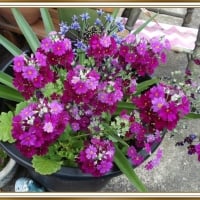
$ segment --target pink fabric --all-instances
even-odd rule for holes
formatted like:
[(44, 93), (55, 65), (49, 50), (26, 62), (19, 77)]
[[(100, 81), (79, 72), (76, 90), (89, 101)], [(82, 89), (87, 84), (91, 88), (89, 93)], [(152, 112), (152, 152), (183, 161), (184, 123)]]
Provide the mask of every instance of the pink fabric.
[[(154, 22), (150, 22), (139, 34), (139, 35), (148, 39), (156, 36), (165, 36), (165, 38), (169, 40), (171, 44), (173, 50), (181, 52), (186, 52), (190, 53), (194, 48), (198, 30), (196, 29), (185, 27), (167, 24), (161, 23), (158, 24)], [(135, 27), (134, 25), (133, 30), (136, 30), (137, 28), (138, 27), (144, 23), (146, 21), (138, 19), (136, 22)]]

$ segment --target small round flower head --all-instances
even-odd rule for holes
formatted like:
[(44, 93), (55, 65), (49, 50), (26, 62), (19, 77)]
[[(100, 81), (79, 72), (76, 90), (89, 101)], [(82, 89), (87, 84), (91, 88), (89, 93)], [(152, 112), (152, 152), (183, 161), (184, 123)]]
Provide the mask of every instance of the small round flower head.
[(64, 54), (66, 50), (66, 46), (67, 47), (65, 42), (63, 41), (57, 41), (53, 43), (52, 46), (52, 50), (55, 55), (60, 56)]
[(152, 99), (152, 107), (154, 112), (158, 112), (164, 105), (165, 107), (167, 103), (166, 102), (165, 98), (161, 97), (157, 98)]
[(113, 165), (114, 153), (115, 152), (113, 143), (111, 141), (103, 139), (93, 138), (92, 138), (89, 143), (86, 143), (83, 150), (80, 153), (78, 157), (77, 161), (80, 167), (83, 172), (92, 174), (92, 175), (97, 177), (101, 176), (105, 174), (111, 170)]
[(27, 66), (23, 68), (23, 73), (22, 74), (25, 79), (33, 81), (31, 80), (33, 80), (38, 76), (38, 72), (35, 68), (34, 66)]
[(53, 114), (59, 114), (64, 110), (62, 105), (56, 101), (51, 101), (53, 102), (49, 103), (50, 112)]
[(150, 42), (151, 47), (155, 54), (156, 53), (160, 53), (163, 49), (163, 45), (160, 40), (159, 38), (155, 37), (151, 39)]
[(128, 44), (131, 44), (135, 42), (136, 38), (134, 34), (129, 34), (125, 37), (124, 41)]
[(100, 40), (100, 44), (104, 47), (109, 47), (111, 44), (111, 40), (109, 36), (103, 36)]
[(71, 24), (71, 29), (74, 30), (80, 30), (81, 29), (80, 24), (76, 21)]
[(62, 22), (61, 22), (59, 26), (60, 27), (60, 31), (59, 34), (63, 35), (64, 37), (65, 35), (70, 29), (70, 27), (66, 24), (68, 23)]
[(14, 64), (13, 69), (14, 67), (14, 71), (19, 72), (21, 72), (22, 71), (25, 64), (24, 57), (25, 56), (21, 55), (19, 56), (15, 56), (13, 60)]
[(48, 37), (47, 37), (43, 39), (42, 38), (41, 45), (42, 50), (46, 51), (44, 52), (49, 52), (52, 47), (52, 40)]
[(101, 16), (105, 13), (104, 12), (102, 9), (97, 9), (97, 11), (96, 11), (99, 16)]
[(87, 21), (90, 17), (90, 16), (87, 12), (80, 15), (80, 16), (82, 20), (83, 21)]
[(107, 22), (109, 23), (113, 22), (114, 18), (113, 19), (112, 15), (108, 14), (105, 16)]
[(95, 20), (95, 25), (100, 26), (102, 26), (103, 25), (101, 20), (98, 18)]

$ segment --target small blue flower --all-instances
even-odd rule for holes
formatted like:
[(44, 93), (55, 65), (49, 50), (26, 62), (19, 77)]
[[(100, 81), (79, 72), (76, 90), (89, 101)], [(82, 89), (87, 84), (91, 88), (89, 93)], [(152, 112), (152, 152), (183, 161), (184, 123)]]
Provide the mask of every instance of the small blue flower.
[(114, 19), (112, 15), (108, 14), (105, 16), (107, 22), (109, 22), (109, 23), (113, 22)]
[(81, 41), (77, 41), (77, 43), (75, 45), (77, 48), (82, 50), (85, 51), (87, 50), (87, 46)]
[(120, 22), (116, 22), (117, 27), (119, 32), (123, 31), (125, 28), (123, 23), (119, 21)]
[(78, 20), (78, 16), (77, 15), (73, 15), (72, 18), (73, 22), (77, 21)]
[(97, 12), (98, 15), (101, 16), (105, 13), (104, 12), (102, 9), (98, 9)]
[(76, 21), (71, 24), (71, 29), (76, 30), (80, 30), (80, 28), (81, 28), (79, 23)]
[(61, 22), (59, 26), (60, 26), (60, 30), (59, 34), (64, 35), (69, 31), (70, 27), (68, 26), (67, 25), (65, 22)]
[(95, 22), (95, 25), (100, 26), (102, 26), (102, 22), (98, 17)]
[(112, 36), (115, 40), (117, 44), (120, 44), (122, 42), (122, 38), (120, 37), (115, 33), (113, 34), (112, 35)]
[(89, 19), (90, 17), (91, 16), (87, 13), (84, 13), (80, 15), (82, 19), (82, 21), (85, 21)]

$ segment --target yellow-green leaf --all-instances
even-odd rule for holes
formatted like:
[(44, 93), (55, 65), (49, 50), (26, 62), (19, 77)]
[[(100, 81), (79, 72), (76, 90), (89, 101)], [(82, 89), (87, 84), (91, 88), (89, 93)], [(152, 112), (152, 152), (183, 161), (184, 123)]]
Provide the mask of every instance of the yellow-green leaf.
[(12, 123), (12, 121), (13, 115), (11, 111), (7, 112), (9, 113), (2, 112), (0, 116), (0, 141), (7, 142), (11, 143), (15, 141), (14, 140), (11, 133)]
[(35, 168), (35, 171), (43, 175), (49, 175), (58, 171), (59, 170), (60, 170), (62, 162), (53, 160), (51, 160), (43, 156), (34, 156), (32, 160), (33, 167)]

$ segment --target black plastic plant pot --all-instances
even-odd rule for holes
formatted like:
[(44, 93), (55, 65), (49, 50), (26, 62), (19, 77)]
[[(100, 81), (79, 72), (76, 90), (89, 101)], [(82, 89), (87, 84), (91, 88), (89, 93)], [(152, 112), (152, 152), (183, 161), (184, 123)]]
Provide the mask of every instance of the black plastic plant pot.
[[(79, 168), (63, 167), (62, 166), (61, 170), (51, 175), (42, 175), (36, 172), (35, 171), (33, 167), (32, 168), (31, 160), (25, 157), (16, 149), (15, 144), (12, 144), (4, 142), (0, 142), (0, 145), (9, 155), (12, 158), (20, 165), (26, 168), (32, 178), (46, 188), (47, 191), (58, 192), (95, 192), (100, 190), (101, 189), (114, 177), (121, 175), (123, 173), (116, 167), (114, 167), (112, 171), (111, 171), (105, 175), (97, 178), (89, 174), (82, 173), (80, 169)], [(144, 156), (144, 160), (146, 160), (149, 156), (143, 149), (139, 152)], [(152, 152), (154, 152), (160, 144), (161, 143), (155, 143), (152, 147)], [(137, 166), (133, 166), (134, 169)]]

